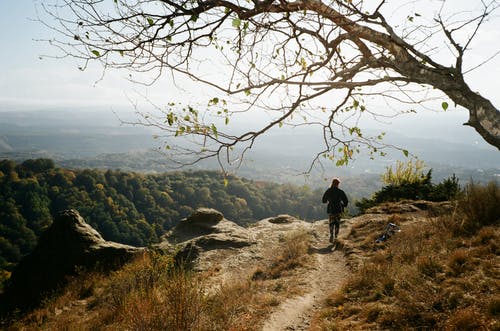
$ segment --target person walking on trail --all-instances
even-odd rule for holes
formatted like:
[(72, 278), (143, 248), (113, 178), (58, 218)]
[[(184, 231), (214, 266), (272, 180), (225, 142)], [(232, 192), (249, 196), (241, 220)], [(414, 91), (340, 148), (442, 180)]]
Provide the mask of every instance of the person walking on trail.
[(332, 244), (337, 237), (339, 232), (340, 222), (341, 215), (344, 209), (348, 204), (348, 200), (346, 195), (343, 190), (339, 189), (340, 181), (338, 178), (334, 178), (332, 181), (331, 187), (327, 189), (323, 196), (322, 200), (323, 204), (328, 202), (327, 208), (327, 212), (329, 216), (329, 224), (330, 238), (329, 240)]

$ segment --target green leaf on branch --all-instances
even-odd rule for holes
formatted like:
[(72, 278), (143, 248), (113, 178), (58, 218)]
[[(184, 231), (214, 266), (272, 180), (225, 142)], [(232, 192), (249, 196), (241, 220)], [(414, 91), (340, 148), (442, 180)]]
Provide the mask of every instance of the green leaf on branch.
[(169, 126), (172, 126), (174, 122), (175, 118), (174, 114), (172, 112), (168, 114), (167, 115), (167, 119)]
[(148, 17), (147, 20), (149, 25), (152, 26), (154, 25), (154, 22), (152, 18)]
[(408, 158), (409, 153), (408, 150), (404, 150), (402, 151), (406, 158), (407, 156)]
[(219, 98), (215, 97), (210, 100), (209, 101), (208, 105), (211, 106), (209, 105), (214, 105), (218, 104), (219, 100)]
[(239, 28), (241, 24), (241, 19), (237, 18), (236, 18), (232, 20), (232, 26), (236, 28)]
[(442, 103), (441, 105), (443, 110), (446, 111), (448, 109), (449, 105), (447, 102), (442, 102)]
[(216, 127), (213, 123), (211, 126), (211, 129), (216, 138), (218, 137), (218, 132)]
[(93, 55), (94, 54), (96, 57), (100, 57), (100, 52), (96, 50), (93, 50), (91, 51)]

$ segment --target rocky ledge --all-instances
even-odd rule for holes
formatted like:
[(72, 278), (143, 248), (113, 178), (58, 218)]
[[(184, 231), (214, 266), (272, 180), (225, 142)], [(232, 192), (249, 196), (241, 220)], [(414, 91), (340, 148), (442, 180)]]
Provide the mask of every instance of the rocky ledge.
[(145, 248), (138, 248), (104, 240), (100, 234), (88, 224), (84, 220), (76, 210), (67, 210), (60, 213), (49, 228), (42, 234), (37, 245), (32, 253), (25, 257), (14, 270), (10, 279), (7, 289), (0, 300), (3, 310), (21, 309), (36, 305), (47, 296), (65, 284), (69, 276), (77, 274), (79, 270), (91, 271), (89, 270), (109, 271), (117, 268), (137, 255), (143, 253)]

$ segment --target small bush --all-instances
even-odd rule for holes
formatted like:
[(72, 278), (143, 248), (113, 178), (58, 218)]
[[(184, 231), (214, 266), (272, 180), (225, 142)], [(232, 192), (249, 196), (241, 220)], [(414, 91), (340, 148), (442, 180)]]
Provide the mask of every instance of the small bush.
[(311, 234), (305, 231), (297, 231), (292, 233), (285, 238), (284, 247), (282, 257), (285, 261), (292, 261), (297, 260), (306, 255), (310, 247), (311, 241)]
[(446, 306), (446, 308), (451, 309), (455, 309), (459, 307), (464, 300), (463, 301), (464, 295), (465, 295), (463, 291), (459, 289), (454, 289), (454, 290), (446, 294), (445, 302)]
[(450, 256), (448, 260), (448, 266), (451, 270), (453, 275), (458, 275), (466, 271), (467, 267), (467, 263), (469, 259), (469, 255), (468, 251), (462, 248), (455, 250)]
[(459, 205), (460, 209), (465, 216), (462, 226), (466, 232), (474, 233), (481, 229), (483, 226), (499, 224), (500, 222), (500, 188), (496, 181), (492, 181), (485, 186), (482, 186), (472, 182), (466, 186), (464, 195), (460, 201)]
[(500, 296), (496, 296), (489, 301), (488, 306), (488, 311), (492, 316), (496, 317), (500, 316)]
[(199, 324), (201, 320), (204, 297), (200, 281), (186, 269), (181, 266), (175, 264), (173, 258), (159, 253), (148, 253), (111, 275), (104, 286), (103, 297), (98, 296), (92, 304), (97, 307), (107, 307), (112, 313), (112, 320), (108, 322), (113, 325), (119, 324), (127, 329), (138, 330), (200, 330)]
[[(454, 175), (437, 184), (431, 183), (432, 169), (425, 175), (421, 172), (411, 175), (407, 174), (403, 175), (403, 179), (398, 178), (384, 181), (390, 185), (385, 186), (380, 190), (374, 193), (370, 199), (363, 198), (354, 203), (362, 213), (368, 209), (384, 202), (392, 202), (406, 199), (415, 200), (443, 201), (456, 199), (460, 193), (460, 187), (457, 179)], [(411, 177), (411, 180), (404, 179), (407, 175)], [(410, 168), (404, 171), (407, 172), (411, 170), (411, 166)], [(389, 176), (395, 176), (393, 174)]]
[(436, 260), (438, 259), (431, 257), (433, 256), (428, 256), (424, 255), (426, 256), (419, 256), (416, 260), (417, 269), (423, 274), (429, 277), (433, 277), (438, 273), (442, 272), (443, 268), (441, 264)]
[(483, 227), (485, 228), (481, 228), (474, 239), (473, 244), (476, 245), (484, 245), (490, 242), (490, 241), (494, 241), (497, 236), (494, 228), (490, 227)]
[(482, 329), (485, 327), (482, 321), (482, 316), (475, 310), (471, 308), (466, 308), (461, 310), (456, 311), (449, 319), (446, 326), (446, 330), (453, 331), (470, 331)]

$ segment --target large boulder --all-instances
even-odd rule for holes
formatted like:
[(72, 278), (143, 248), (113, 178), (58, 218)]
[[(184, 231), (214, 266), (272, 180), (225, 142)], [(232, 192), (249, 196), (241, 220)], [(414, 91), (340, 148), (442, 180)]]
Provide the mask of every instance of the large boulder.
[(33, 252), (24, 258), (18, 265), (13, 272), (6, 291), (1, 299), (3, 308), (9, 310), (15, 308), (25, 308), (36, 305), (46, 296), (65, 284), (68, 276), (75, 275), (80, 270), (87, 270), (109, 271), (119, 267), (135, 256), (144, 252), (144, 248), (138, 248), (113, 242), (105, 241), (99, 233), (88, 224), (84, 220), (76, 210), (67, 210), (60, 213), (49, 228), (40, 236), (39, 241)]

